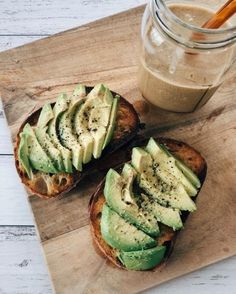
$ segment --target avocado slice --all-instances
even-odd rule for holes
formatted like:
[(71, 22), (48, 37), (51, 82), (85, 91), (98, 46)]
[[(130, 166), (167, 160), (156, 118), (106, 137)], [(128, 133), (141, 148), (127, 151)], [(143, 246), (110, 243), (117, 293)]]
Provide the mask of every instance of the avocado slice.
[(143, 200), (141, 204), (142, 208), (148, 211), (149, 213), (154, 215), (158, 222), (160, 222), (168, 226), (173, 228), (173, 230), (178, 230), (182, 228), (183, 224), (180, 216), (180, 212), (178, 209), (174, 209), (170, 207), (166, 207), (162, 206), (155, 201), (150, 200), (148, 196), (142, 193), (141, 196)]
[(155, 237), (159, 235), (159, 228), (156, 220), (153, 215), (148, 215), (143, 209), (138, 207), (136, 203), (126, 203), (123, 198), (124, 192), (123, 192), (126, 188), (126, 184), (124, 179), (115, 170), (111, 169), (107, 173), (106, 177), (104, 191), (104, 195), (106, 199), (107, 204), (116, 212), (130, 223), (134, 225), (143, 231), (151, 236)]
[[(112, 109), (113, 97), (113, 96), (109, 89), (104, 86), (105, 85), (101, 85), (94, 88), (97, 89), (97, 97), (96, 95), (96, 91), (93, 92), (93, 96), (92, 97), (94, 107), (91, 110), (89, 117), (89, 121), (88, 125), (90, 132), (92, 135), (94, 139), (93, 154), (94, 158), (99, 158), (101, 155), (106, 136), (109, 123), (110, 115)], [(102, 95), (103, 91), (105, 93)]]
[(48, 156), (50, 157), (52, 161), (54, 166), (56, 167), (58, 171), (64, 171), (64, 168), (62, 156), (60, 150), (56, 148), (55, 147), (50, 137), (47, 133), (47, 127), (42, 128), (40, 127), (36, 127), (34, 130), (36, 137), (39, 143)]
[(181, 161), (175, 158), (176, 165), (188, 179), (192, 182), (195, 187), (199, 189), (201, 187), (201, 183), (199, 179), (196, 174)]
[(74, 117), (74, 129), (78, 136), (78, 139), (83, 149), (83, 163), (85, 164), (91, 161), (93, 152), (94, 140), (92, 135), (89, 130), (89, 118), (90, 112), (93, 106), (93, 103), (87, 98), (84, 103)]
[(69, 111), (72, 123), (72, 128), (74, 133), (74, 117), (76, 112), (79, 111), (79, 110), (81, 106), (84, 102), (86, 97), (86, 89), (84, 85), (80, 84), (78, 84), (75, 88), (71, 96), (72, 97), (68, 97), (69, 107), (67, 111)]
[[(161, 169), (166, 172), (165, 178), (170, 181), (169, 182), (169, 183), (175, 180), (175, 179), (181, 183), (182, 183), (187, 192), (190, 196), (194, 196), (196, 195), (198, 191), (194, 185), (191, 182), (182, 172), (178, 167), (176, 164), (176, 160), (173, 156), (169, 156), (156, 141), (152, 138), (150, 138), (148, 143), (146, 147), (146, 149), (148, 152), (152, 157), (154, 161), (157, 165), (157, 170)], [(160, 175), (162, 174), (161, 172)]]
[(64, 169), (67, 173), (71, 173), (73, 172), (72, 167), (72, 155), (71, 151), (63, 146), (58, 138), (57, 129), (58, 120), (60, 116), (63, 112), (67, 110), (68, 106), (66, 99), (67, 96), (65, 94), (61, 94), (57, 99), (57, 100), (53, 108), (54, 118), (49, 122), (48, 129), (48, 133), (54, 143), (55, 147), (60, 151), (63, 159)]
[(29, 154), (29, 160), (32, 166), (35, 170), (41, 171), (45, 173), (51, 173), (55, 174), (59, 172), (58, 171), (54, 165), (52, 161), (47, 155), (40, 144), (39, 143), (34, 132), (33, 128), (27, 123), (24, 127), (23, 132), (26, 136), (27, 138)]
[(87, 96), (88, 100), (89, 99), (97, 98), (97, 100), (103, 97), (105, 92), (106, 88), (103, 84), (97, 84), (89, 93)]
[(50, 121), (54, 118), (54, 114), (50, 103), (46, 103), (42, 108), (41, 113), (40, 111), (40, 115), (38, 119), (37, 126), (41, 128), (43, 128), (47, 126), (49, 122)]
[(20, 162), (27, 174), (29, 178), (30, 179), (31, 179), (33, 175), (31, 165), (30, 167), (29, 157), (29, 153), (27, 139), (27, 135), (23, 133), (20, 133), (20, 142), (18, 150), (18, 157)]
[(122, 199), (126, 204), (130, 204), (137, 205), (133, 191), (133, 183), (137, 175), (137, 174), (136, 170), (130, 165), (131, 164), (125, 163), (121, 175), (125, 182), (126, 183), (122, 191)]
[(108, 127), (105, 138), (102, 149), (104, 149), (110, 142), (113, 136), (116, 124), (116, 120), (118, 111), (118, 108), (120, 96), (118, 95), (116, 95), (113, 100), (112, 107), (111, 111), (110, 116)]
[(126, 203), (130, 203), (135, 204), (138, 200), (142, 200), (141, 205), (142, 209), (147, 212), (148, 215), (154, 215), (157, 221), (171, 227), (175, 230), (177, 230), (183, 227), (183, 224), (181, 219), (180, 214), (178, 209), (174, 209), (170, 207), (168, 208), (160, 205), (156, 202), (150, 199), (145, 194), (141, 193), (141, 197), (137, 196), (135, 197), (132, 190), (133, 188), (133, 184), (134, 180), (137, 175), (136, 171), (130, 164), (126, 163), (124, 166), (121, 174), (124, 179), (126, 183), (126, 189), (123, 190), (123, 198)]
[(196, 210), (196, 206), (185, 190), (183, 186), (177, 183), (173, 182), (172, 185), (168, 185), (165, 181), (163, 181), (159, 175), (163, 171), (159, 170), (157, 174), (153, 165), (153, 161), (150, 154), (141, 148), (135, 147), (132, 151), (132, 156), (131, 163), (138, 173), (138, 177), (137, 177), (139, 185), (146, 193), (154, 199), (160, 204), (166, 206), (170, 206), (177, 209), (182, 210), (192, 211)]
[(79, 137), (79, 141), (82, 146), (84, 150), (83, 163), (86, 163), (90, 161), (93, 154), (94, 158), (98, 158), (101, 156), (103, 144), (105, 139), (107, 129), (109, 121), (111, 108), (113, 97), (110, 91), (104, 85), (100, 84), (94, 87), (87, 96), (87, 98), (85, 102), (82, 106), (79, 111), (75, 116), (75, 120), (74, 124), (76, 132)]
[(189, 168), (180, 160), (175, 157), (175, 156), (171, 154), (167, 148), (163, 145), (160, 145), (164, 152), (171, 157), (173, 157), (175, 159), (175, 163), (176, 165), (189, 180), (196, 188), (200, 188), (201, 187), (201, 183), (199, 179), (195, 173)]
[[(70, 100), (72, 103), (72, 105), (77, 104), (77, 103), (80, 99), (85, 99), (86, 97), (86, 87), (82, 84), (78, 84), (75, 88), (70, 99)], [(77, 106), (79, 105), (75, 105)]]
[[(85, 89), (84, 91), (82, 86), (81, 89), (81, 98), (80, 95), (80, 91), (76, 96), (74, 95), (73, 99), (70, 103), (68, 108), (61, 114), (58, 120), (58, 130), (59, 138), (63, 146), (72, 151), (72, 162), (74, 166), (77, 170), (82, 171), (83, 155), (83, 149), (79, 142), (78, 136), (73, 133), (73, 129), (72, 122), (74, 119), (75, 112), (79, 106), (83, 103), (84, 99), (84, 95)], [(63, 96), (65, 105), (66, 104), (68, 100), (67, 96)], [(77, 99), (74, 98), (76, 97)]]
[(163, 259), (166, 251), (166, 246), (156, 246), (156, 247), (144, 250), (127, 252), (121, 251), (117, 254), (119, 259), (126, 268), (130, 270), (148, 270), (153, 268), (159, 264)]
[(116, 212), (111, 209), (105, 204), (102, 209), (101, 226), (101, 233), (103, 238), (110, 246), (120, 250), (127, 251), (132, 251), (145, 249), (153, 247), (157, 245), (157, 241), (152, 238), (131, 224), (130, 224), (116, 213)]

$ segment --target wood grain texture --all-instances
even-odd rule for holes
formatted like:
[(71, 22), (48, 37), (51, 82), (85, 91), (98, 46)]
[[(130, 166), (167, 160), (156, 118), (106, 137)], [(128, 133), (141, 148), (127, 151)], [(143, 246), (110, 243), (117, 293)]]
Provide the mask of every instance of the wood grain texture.
[[(141, 113), (141, 119), (147, 123), (146, 135), (157, 134), (169, 135), (186, 141), (202, 152), (203, 156), (207, 158), (209, 169), (207, 180), (198, 200), (198, 211), (190, 217), (184, 230), (180, 234), (173, 254), (165, 270), (161, 272), (141, 273), (121, 271), (110, 266), (93, 249), (88, 228), (85, 207), (86, 201), (79, 201), (80, 187), (67, 196), (56, 200), (49, 209), (49, 201), (37, 201), (34, 196), (29, 198), (34, 212), (42, 210), (46, 219), (42, 220), (36, 212), (36, 219), (54, 284), (58, 293), (74, 293), (81, 292), (90, 293), (94, 291), (106, 293), (128, 291), (133, 292), (143, 289), (225, 258), (236, 253), (236, 238), (234, 204), (234, 197), (236, 190), (233, 184), (236, 174), (235, 163), (235, 130), (235, 90), (231, 85), (236, 81), (232, 80), (225, 84), (204, 108), (193, 114), (173, 114), (150, 108), (149, 113)], [(87, 25), (23, 47), (0, 54), (0, 82), (4, 106), (13, 137), (20, 123), (25, 116), (47, 100), (52, 101), (61, 90), (70, 91), (77, 82), (83, 82), (91, 86), (99, 81), (103, 81), (114, 90), (119, 92), (133, 102), (137, 109), (142, 111), (143, 107), (140, 94), (137, 88), (136, 73), (139, 50), (138, 37), (142, 7), (131, 11)], [(68, 223), (62, 220), (68, 212), (72, 215), (68, 217)], [(94, 273), (90, 276), (85, 268), (93, 269)], [(56, 213), (52, 213), (51, 209), (55, 209)], [(75, 218), (81, 212), (81, 217)], [(89, 192), (84, 197), (89, 197)], [(79, 284), (79, 279), (84, 282)]]

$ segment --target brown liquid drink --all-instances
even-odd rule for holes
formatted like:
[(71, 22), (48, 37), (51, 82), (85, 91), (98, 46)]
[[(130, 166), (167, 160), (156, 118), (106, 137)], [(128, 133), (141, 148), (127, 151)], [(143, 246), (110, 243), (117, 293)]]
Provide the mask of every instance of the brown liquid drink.
[[(222, 77), (231, 64), (233, 51), (232, 47), (214, 51), (208, 50), (203, 51), (199, 54), (188, 54), (187, 49), (177, 44), (170, 38), (165, 40), (163, 35), (152, 25), (151, 20), (146, 26), (146, 33), (144, 43), (144, 53), (141, 59), (141, 63), (139, 73), (139, 86), (143, 95), (148, 101), (157, 106), (171, 111), (182, 112), (191, 112), (205, 104), (214, 93), (222, 82)], [(205, 8), (199, 6), (183, 4), (170, 4), (169, 8), (175, 15), (188, 24), (200, 27), (212, 16), (213, 12)], [(191, 34), (187, 37), (191, 40)]]

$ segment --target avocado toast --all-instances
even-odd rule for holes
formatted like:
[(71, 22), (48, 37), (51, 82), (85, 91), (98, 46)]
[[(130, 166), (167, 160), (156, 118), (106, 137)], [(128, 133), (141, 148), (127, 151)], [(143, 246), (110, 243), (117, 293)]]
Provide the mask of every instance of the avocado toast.
[(48, 103), (30, 115), (21, 126), (17, 135), (15, 147), (14, 151), (16, 168), (21, 179), (30, 192), (43, 198), (55, 197), (69, 191), (87, 174), (91, 173), (102, 165), (102, 160), (127, 143), (137, 134), (140, 124), (138, 116), (132, 105), (126, 100), (115, 93), (110, 91), (105, 85), (99, 84), (93, 88), (80, 85), (76, 86), (71, 96), (64, 94), (59, 95), (55, 103)]
[(165, 263), (172, 252), (177, 233), (184, 225), (189, 213), (196, 210), (195, 200), (205, 179), (207, 168), (205, 160), (196, 150), (184, 143), (169, 139), (161, 138), (155, 139), (151, 138), (136, 143), (131, 153), (131, 161), (116, 170), (111, 168), (91, 199), (89, 208), (90, 212), (90, 225), (94, 241), (105, 257), (118, 267), (131, 270), (148, 270), (161, 267)]

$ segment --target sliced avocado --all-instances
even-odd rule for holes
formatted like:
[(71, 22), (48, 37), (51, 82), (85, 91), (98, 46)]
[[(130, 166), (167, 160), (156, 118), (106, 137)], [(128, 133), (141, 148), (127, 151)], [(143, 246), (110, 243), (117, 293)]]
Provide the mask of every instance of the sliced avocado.
[(90, 132), (94, 138), (94, 142), (93, 153), (94, 158), (99, 158), (101, 155), (106, 136), (109, 123), (110, 114), (112, 109), (113, 98), (112, 94), (108, 88), (105, 88), (105, 90), (104, 95), (100, 94), (101, 90), (100, 91), (101, 87), (104, 88), (103, 84), (102, 86), (98, 87), (98, 93), (97, 97), (94, 91), (93, 95), (93, 99), (89, 98), (94, 101), (94, 106), (90, 113), (89, 117), (89, 121), (88, 125)]
[(73, 92), (70, 101), (71, 99), (71, 101), (73, 105), (75, 101), (76, 104), (78, 100), (78, 97), (81, 98), (85, 99), (86, 97), (86, 87), (82, 84), (78, 84), (75, 88)]
[[(93, 153), (94, 158), (96, 159), (100, 157), (102, 152), (102, 149), (106, 134), (106, 124), (108, 125), (110, 110), (108, 107), (94, 107), (96, 108), (92, 109), (89, 117), (89, 122), (88, 126), (91, 134), (94, 140)], [(107, 122), (104, 121), (106, 120)]]
[(120, 96), (118, 95), (117, 94), (113, 100), (112, 107), (110, 115), (108, 127), (102, 149), (104, 149), (110, 142), (113, 136), (116, 124), (116, 120), (118, 111), (118, 108)]
[(166, 250), (166, 246), (156, 246), (156, 247), (149, 249), (139, 251), (135, 251), (127, 252), (121, 251), (117, 254), (119, 259), (126, 268), (130, 270), (147, 270), (151, 269), (155, 267), (163, 260)]
[(18, 150), (18, 157), (20, 162), (27, 174), (30, 179), (31, 179), (33, 175), (31, 165), (30, 167), (29, 157), (29, 153), (27, 139), (27, 135), (23, 133), (21, 133), (20, 136), (20, 142)]
[(86, 163), (90, 161), (93, 154), (94, 158), (99, 158), (101, 155), (103, 145), (108, 127), (111, 108), (112, 103), (113, 99), (111, 92), (104, 85), (100, 84), (95, 86), (90, 93), (89, 93), (85, 102), (82, 106), (80, 110), (75, 116), (75, 122), (74, 122), (76, 133), (78, 134), (80, 143), (84, 149), (83, 163)]
[(55, 147), (60, 150), (63, 160), (64, 168), (67, 173), (71, 173), (73, 172), (72, 167), (72, 155), (71, 151), (63, 146), (60, 141), (58, 137), (57, 130), (58, 119), (63, 112), (67, 110), (68, 106), (68, 104), (66, 100), (66, 96), (65, 94), (61, 94), (57, 99), (56, 104), (55, 104), (53, 109), (54, 117), (49, 123), (48, 128), (48, 133), (54, 143)]
[(110, 169), (107, 174), (105, 183), (104, 194), (108, 205), (116, 212), (130, 223), (134, 225), (148, 234), (154, 237), (159, 236), (159, 228), (156, 220), (153, 215), (149, 215), (135, 204), (131, 203), (127, 203), (123, 200), (124, 190), (126, 186), (125, 180), (114, 170)]
[(196, 188), (200, 188), (201, 187), (201, 183), (199, 179), (196, 174), (181, 161), (175, 158), (176, 164), (176, 165), (182, 172), (192, 183)]
[(28, 144), (29, 156), (29, 160), (32, 166), (35, 170), (41, 171), (45, 173), (54, 173), (52, 174), (58, 173), (58, 172), (54, 165), (52, 161), (47, 155), (40, 144), (39, 143), (35, 135), (33, 128), (28, 124), (24, 125), (23, 133), (26, 135)]
[(90, 112), (93, 106), (93, 103), (87, 98), (84, 103), (81, 107), (78, 112), (76, 112), (74, 119), (74, 129), (78, 136), (79, 141), (83, 149), (83, 163), (85, 164), (91, 161), (93, 152), (94, 140), (92, 134), (90, 133), (88, 123), (89, 125), (89, 118)]
[(43, 128), (39, 127), (36, 127), (34, 130), (36, 137), (39, 143), (48, 156), (50, 157), (52, 161), (54, 166), (56, 167), (58, 171), (64, 171), (64, 167), (63, 160), (60, 150), (56, 148), (55, 147), (50, 136), (46, 133), (47, 129), (47, 127)]
[(46, 103), (43, 107), (40, 113), (40, 115), (38, 119), (37, 126), (42, 128), (47, 126), (49, 122), (50, 121), (54, 118), (54, 114), (50, 103)]
[(173, 230), (178, 230), (182, 228), (183, 226), (182, 219), (181, 221), (180, 213), (178, 209), (174, 209), (170, 207), (166, 207), (162, 206), (156, 202), (149, 199), (150, 198), (143, 194), (141, 194), (141, 196), (143, 200), (141, 204), (142, 208), (146, 210), (151, 214), (152, 214), (156, 217), (157, 221), (162, 223), (168, 226), (173, 228)]
[(172, 185), (169, 185), (158, 176), (161, 172), (160, 169), (156, 175), (155, 169), (153, 166), (153, 161), (151, 155), (147, 152), (141, 148), (135, 147), (132, 151), (132, 156), (131, 163), (138, 173), (139, 173), (137, 178), (140, 187), (150, 196), (154, 199), (160, 204), (165, 206), (169, 206), (182, 210), (192, 211), (196, 210), (196, 205), (189, 196), (182, 185), (175, 184), (177, 183), (172, 183)]
[[(84, 100), (84, 96), (80, 97), (78, 94), (76, 102), (73, 100), (72, 106), (70, 102), (70, 104), (68, 108), (61, 114), (58, 120), (58, 130), (59, 138), (63, 146), (72, 151), (72, 162), (74, 166), (77, 170), (82, 171), (83, 155), (83, 149), (79, 142), (78, 136), (73, 133), (72, 119), (74, 119), (74, 115), (77, 108), (82, 104)], [(65, 102), (68, 101), (66, 96), (64, 96)], [(83, 89), (81, 88), (83, 95)]]
[(170, 156), (174, 157), (176, 166), (182, 171), (182, 172), (196, 188), (200, 188), (201, 187), (201, 183), (199, 179), (195, 173), (180, 160), (175, 157), (175, 156), (171, 154), (167, 148), (163, 145), (161, 145), (162, 149)]
[(150, 138), (148, 143), (146, 147), (146, 149), (152, 157), (154, 161), (157, 165), (157, 169), (161, 169), (164, 170), (172, 176), (170, 176), (166, 175), (166, 179), (169, 179), (169, 181), (174, 181), (175, 176), (176, 180), (183, 184), (183, 185), (190, 196), (195, 196), (198, 192), (194, 185), (189, 180), (181, 171), (176, 165), (176, 161), (174, 157), (173, 156), (169, 156), (153, 138)]
[[(75, 88), (71, 96), (71, 97), (67, 98), (69, 99), (69, 110), (72, 121), (73, 124), (73, 122), (75, 113), (78, 111), (81, 106), (81, 104), (85, 101), (86, 95), (86, 89), (84, 85), (80, 84), (78, 84)], [(72, 125), (74, 131), (74, 124), (73, 126)]]
[(126, 204), (130, 203), (134, 205), (136, 205), (136, 202), (135, 197), (133, 191), (133, 183), (137, 175), (137, 173), (136, 171), (130, 164), (126, 163), (125, 164), (123, 168), (122, 173), (121, 175), (125, 182), (126, 183), (122, 191), (122, 199)]
[(111, 246), (117, 249), (127, 251), (132, 251), (150, 248), (156, 246), (157, 244), (156, 240), (155, 240), (131, 224), (130, 224), (116, 213), (116, 212), (111, 209), (105, 204), (103, 207), (101, 221), (101, 231), (103, 239)]
[(176, 161), (174, 157), (169, 157), (168, 161), (164, 162), (162, 162), (161, 167), (162, 168), (168, 170), (166, 171), (170, 173), (180, 182), (181, 182), (188, 194), (192, 197), (196, 196), (198, 192), (197, 188), (193, 185), (191, 181), (187, 178), (179, 168)]
[(106, 88), (103, 84), (97, 84), (89, 93), (87, 98), (90, 99), (94, 98), (98, 98), (103, 97), (105, 92)]

